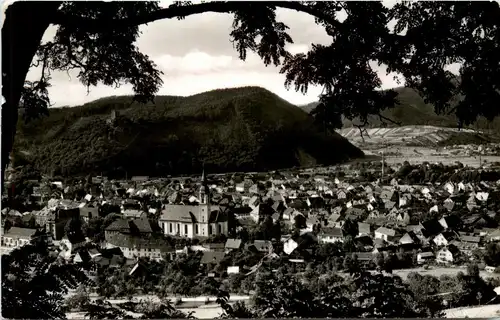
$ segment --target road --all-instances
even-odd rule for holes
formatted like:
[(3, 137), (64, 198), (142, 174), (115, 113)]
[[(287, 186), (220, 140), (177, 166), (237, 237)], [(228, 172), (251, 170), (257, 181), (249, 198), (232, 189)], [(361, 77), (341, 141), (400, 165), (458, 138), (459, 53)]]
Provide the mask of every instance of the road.
[[(199, 297), (182, 297), (183, 303), (176, 306), (177, 309), (185, 313), (193, 312), (193, 317), (200, 319), (210, 319), (218, 317), (223, 311), (219, 305), (215, 303), (216, 297), (208, 297), (210, 302), (206, 305), (207, 296), (201, 296)], [(133, 301), (146, 300), (150, 300), (154, 302), (159, 302), (160, 300), (156, 295), (140, 295), (133, 297)], [(66, 314), (68, 319), (83, 319), (85, 314), (84, 312), (70, 312)], [(242, 296), (232, 295), (229, 300), (234, 303), (236, 301), (245, 301), (251, 298), (248, 296)], [(127, 299), (106, 299), (113, 305), (124, 303), (130, 300)], [(141, 316), (141, 314), (129, 312), (126, 313), (136, 318)], [(90, 299), (95, 300), (102, 297), (92, 294)], [(175, 301), (176, 297), (168, 297), (173, 301)]]
[(445, 310), (445, 317), (448, 318), (496, 318), (494, 317), (500, 318), (500, 304), (496, 304), (494, 305), (490, 305), (474, 307), (458, 308), (449, 309)]
[[(178, 309), (185, 313), (193, 312), (193, 316), (198, 319), (211, 319), (216, 318), (222, 314), (223, 310), (219, 306), (215, 307), (202, 307), (198, 308)], [(67, 319), (85, 319), (85, 312), (70, 312), (66, 314)], [(132, 317), (137, 318), (142, 315), (138, 313), (127, 312), (128, 315)]]
[[(422, 275), (430, 275), (438, 278), (443, 275), (456, 276), (460, 272), (466, 273), (466, 268), (436, 267), (431, 267), (431, 269), (426, 270), (422, 268), (401, 269), (393, 270), (392, 274), (400, 277), (404, 280), (406, 280), (409, 273), (416, 272)], [(480, 276), (485, 279), (490, 278), (500, 278), (500, 274), (485, 272), (487, 271), (480, 271)], [(348, 275), (347, 273), (339, 272), (339, 276), (347, 277)], [(371, 273), (375, 273), (378, 271), (372, 270)]]
[[(466, 268), (448, 268), (442, 267), (444, 268), (431, 267), (431, 269), (427, 270), (420, 268), (393, 270), (393, 274), (400, 276), (404, 280), (406, 279), (409, 273), (413, 272), (417, 272), (423, 275), (430, 275), (434, 276), (438, 278), (443, 275), (456, 276), (460, 272), (466, 273)], [(484, 278), (484, 279), (489, 278), (500, 278), (500, 274), (491, 273), (484, 271), (480, 271), (480, 276)]]
[[(199, 319), (208, 319), (217, 317), (223, 312), (219, 305), (215, 303), (217, 297), (200, 296), (196, 297), (181, 297), (183, 303), (175, 307), (185, 313), (193, 312), (193, 316)], [(153, 302), (158, 302), (161, 300), (155, 295), (138, 295), (133, 297), (133, 301), (150, 300)], [(242, 301), (246, 301), (250, 299), (250, 296), (242, 295), (231, 295), (229, 299), (230, 302)], [(66, 314), (68, 319), (84, 319), (84, 312), (70, 312)], [(125, 298), (120, 299), (106, 299), (113, 305), (124, 303), (130, 300)], [(89, 295), (92, 300), (103, 298), (94, 293)], [(174, 301), (180, 297), (171, 296), (166, 298)], [(66, 298), (75, 294), (75, 292), (69, 292)], [(138, 314), (129, 313), (135, 317), (141, 316)], [(207, 303), (207, 297), (209, 302)]]

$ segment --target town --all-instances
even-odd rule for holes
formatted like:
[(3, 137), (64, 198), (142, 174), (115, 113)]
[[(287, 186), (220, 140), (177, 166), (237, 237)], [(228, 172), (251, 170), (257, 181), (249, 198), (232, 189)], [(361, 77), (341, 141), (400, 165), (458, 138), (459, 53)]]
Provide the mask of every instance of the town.
[[(219, 283), (224, 283), (233, 300), (248, 301), (255, 292), (255, 275), (270, 261), (279, 261), (299, 274), (313, 270), (320, 274), (332, 271), (339, 275), (349, 274), (354, 266), (373, 272), (390, 273), (410, 282), (416, 273), (433, 276), (445, 283), (472, 264), (476, 266), (480, 275), (498, 295), (500, 287), (500, 171), (467, 167), (459, 163), (448, 166), (426, 163), (411, 165), (407, 162), (391, 167), (386, 165), (383, 177), (380, 162), (361, 162), (323, 168), (296, 169), (259, 173), (241, 173), (212, 175), (202, 170), (199, 176), (159, 178), (136, 176), (129, 180), (111, 181), (101, 176), (66, 181), (46, 178), (31, 180), (22, 205), (26, 208), (37, 208), (22, 212), (2, 206), (2, 255), (25, 245), (43, 242), (49, 245), (51, 253), (70, 263), (83, 266), (91, 281), (84, 289), (80, 288), (66, 300), (71, 310), (78, 311), (82, 305), (75, 302), (82, 291), (95, 297), (132, 299), (144, 295), (175, 297), (177, 309), (196, 310), (201, 305), (207, 310), (215, 304)], [(498, 296), (478, 293), (476, 304), (498, 304)], [(445, 306), (451, 290), (438, 290), (433, 294), (441, 294)], [(15, 198), (16, 187), (12, 183), (9, 187), (9, 198)], [(205, 296), (200, 302), (189, 298)]]
[(2, 319), (110, 319), (395, 318), (500, 318), (500, 152), (499, 1), (161, 1), (16, 1), (4, 6), (2, 24), (1, 227)]

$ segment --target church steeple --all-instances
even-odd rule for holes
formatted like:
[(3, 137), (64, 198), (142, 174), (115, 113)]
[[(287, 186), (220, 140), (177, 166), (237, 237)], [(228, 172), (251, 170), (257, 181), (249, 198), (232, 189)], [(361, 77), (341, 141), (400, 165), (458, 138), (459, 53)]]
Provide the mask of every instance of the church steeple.
[(209, 204), (209, 190), (208, 185), (205, 174), (204, 169), (204, 163), (202, 173), (200, 191), (200, 200), (201, 204)]

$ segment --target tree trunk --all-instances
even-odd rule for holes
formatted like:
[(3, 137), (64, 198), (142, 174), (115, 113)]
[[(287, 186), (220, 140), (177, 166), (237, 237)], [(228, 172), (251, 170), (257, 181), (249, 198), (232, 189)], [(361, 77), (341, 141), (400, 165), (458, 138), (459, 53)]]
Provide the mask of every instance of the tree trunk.
[(7, 9), (5, 15), (5, 19), (2, 30), (2, 93), (5, 102), (2, 104), (1, 147), (1, 168), (2, 190), (5, 183), (5, 170), (9, 163), (9, 158), (13, 147), (18, 119), (18, 106), (20, 101), (25, 79), (30, 67), (32, 60), (41, 41), (45, 31), (49, 25), (52, 14), (56, 12), (61, 2), (29, 2), (19, 1), (10, 5)]

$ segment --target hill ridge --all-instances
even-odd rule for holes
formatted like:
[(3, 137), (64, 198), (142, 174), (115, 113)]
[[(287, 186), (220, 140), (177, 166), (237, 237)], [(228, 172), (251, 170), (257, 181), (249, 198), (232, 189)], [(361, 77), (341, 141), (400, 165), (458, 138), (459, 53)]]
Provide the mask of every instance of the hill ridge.
[[(361, 156), (362, 152), (336, 133), (326, 135), (317, 128), (307, 113), (266, 89), (249, 85), (250, 87), (218, 89), (186, 97), (157, 96), (152, 103), (142, 104), (132, 102), (132, 96), (105, 97), (77, 107), (51, 109), (50, 116), (26, 124), (19, 122), (15, 149), (28, 151), (32, 156), (24, 161), (31, 161), (35, 167), (46, 173), (59, 174), (83, 174), (103, 171), (118, 175), (128, 173), (156, 175), (199, 172), (202, 161), (212, 172), (237, 171), (261, 171), (289, 167), (319, 164), (331, 164)], [(17, 158), (23, 159), (17, 151)]]
[[(420, 125), (427, 125), (439, 127), (455, 128), (459, 125), (455, 115), (439, 115), (435, 113), (433, 105), (425, 102), (418, 92), (410, 88), (404, 87), (393, 88), (398, 94), (397, 98), (400, 104), (393, 108), (384, 110), (382, 115), (399, 123), (403, 126)], [(500, 119), (498, 118), (492, 122), (488, 122), (485, 118), (481, 118), (468, 128), (483, 129), (500, 128)], [(382, 123), (378, 117), (372, 115), (366, 128), (374, 128), (381, 127)], [(313, 102), (299, 107), (309, 113), (318, 105), (318, 102)], [(353, 127), (353, 123), (357, 123), (356, 120), (352, 121), (343, 118), (343, 128), (349, 127)], [(458, 95), (452, 99), (452, 105), (461, 99)], [(391, 123), (387, 123), (387, 127), (397, 127), (398, 125)]]

